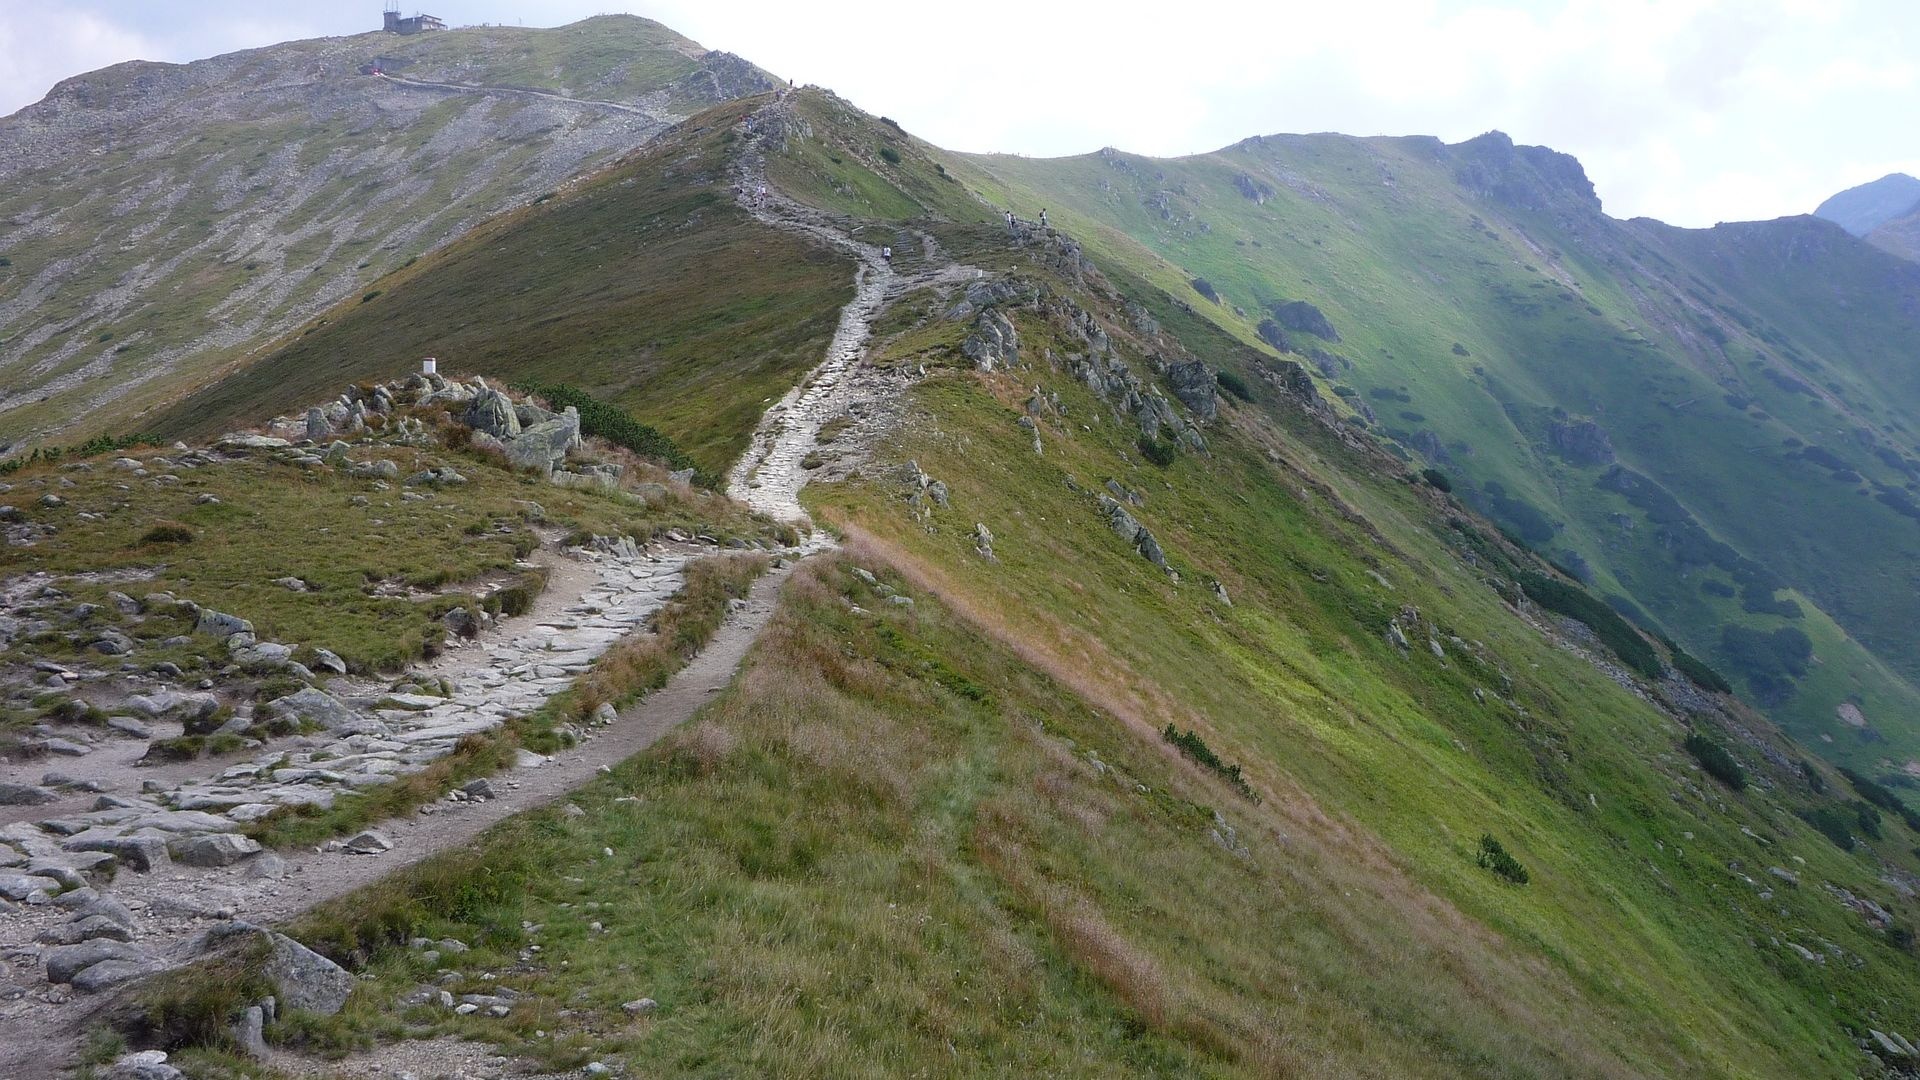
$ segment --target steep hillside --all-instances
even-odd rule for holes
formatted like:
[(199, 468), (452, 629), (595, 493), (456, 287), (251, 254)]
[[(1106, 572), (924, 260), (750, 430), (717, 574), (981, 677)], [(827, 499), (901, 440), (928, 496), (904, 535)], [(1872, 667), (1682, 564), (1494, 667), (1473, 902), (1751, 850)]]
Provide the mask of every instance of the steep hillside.
[(1916, 207), (1915, 211), (1901, 217), (1882, 223), (1866, 236), (1867, 241), (1890, 253), (1913, 262), (1920, 262), (1920, 207)]
[(1920, 180), (1902, 173), (1896, 173), (1839, 193), (1824, 201), (1814, 212), (1815, 216), (1834, 222), (1856, 237), (1865, 237), (1884, 224), (1912, 213), (1920, 204)]
[[(1483, 217), (1485, 265), (1444, 261), (1459, 240), (1419, 215), (1318, 195), (1350, 216), (1343, 230), (1295, 223), (1219, 237), (1206, 178), (1259, 209), (1276, 194), (1243, 168), (1186, 163), (1185, 193), (1160, 165), (1130, 158), (1087, 159), (1088, 206), (1144, 177), (1165, 205), (1114, 195), (1111, 224), (1049, 200), (1053, 228), (999, 219), (961, 184), (960, 163), (823, 93), (777, 94), (721, 107), (693, 119), (676, 139), (434, 258), (304, 339), (337, 335), (304, 362), (359, 363), (352, 344), (418, 322), (462, 331), (445, 296), (488, 286), (475, 266), (495, 240), (509, 251), (577, 253), (586, 221), (672, 229), (697, 250), (749, 236), (817, 246), (841, 287), (807, 306), (851, 304), (809, 362), (703, 383), (700, 365), (664, 365), (618, 390), (643, 419), (691, 398), (717, 419), (680, 422), (718, 449), (800, 433), (804, 458), (768, 453), (767, 468), (810, 477), (798, 498), (844, 538), (841, 552), (804, 563), (737, 681), (661, 748), (484, 837), (296, 919), (285, 929), (359, 975), (323, 1017), (295, 1009), (265, 1029), (318, 1068), (383, 1074), (500, 1052), (532, 1068), (636, 1075), (1813, 1076), (1881, 1075), (1920, 1021), (1920, 966), (1912, 953), (1920, 815), (1900, 815), (1898, 796), (1814, 764), (1683, 650), (1640, 633), (1355, 424), (1358, 404), (1319, 389), (1310, 352), (1281, 356), (1258, 322), (1317, 339), (1339, 379), (1357, 378), (1383, 341), (1435, 368), (1488, 355), (1489, 374), (1424, 373), (1418, 401), (1439, 416), (1445, 379), (1494, 381), (1496, 363), (1519, 421), (1527, 403), (1557, 401), (1554, 373), (1518, 382), (1505, 351), (1550, 340), (1461, 285), (1469, 273), (1516, 283), (1511, 303), (1552, 309), (1563, 338), (1584, 318), (1535, 297), (1525, 275), (1573, 277), (1560, 255), (1525, 265)], [(235, 1067), (246, 1012), (275, 982), (243, 949), (140, 991), (116, 1014), (128, 1035), (212, 1068)], [(597, 324), (584, 316), (595, 296), (622, 305), (623, 334), (698, 325), (704, 293), (653, 305), (608, 292), (607, 276), (580, 257), (551, 260), (541, 304), (565, 313), (531, 376), (563, 378)], [(1587, 197), (1569, 158), (1507, 152), (1497, 142), (1450, 161), (1478, 191), (1519, 201)], [(1204, 267), (1219, 307), (1312, 299), (1256, 319), (1213, 313), (1183, 272), (1116, 228), (1163, 228), (1243, 252)], [(249, 408), (286, 409), (276, 383), (302, 377), (303, 363), (243, 375), (168, 422), (222, 426)], [(1309, 272), (1343, 288), (1340, 300), (1267, 285), (1251, 255), (1331, 249)], [(1360, 162), (1384, 146), (1398, 188), (1451, 189), (1409, 164), (1445, 149), (1432, 142), (1318, 144)], [(1354, 239), (1437, 238), (1397, 274), (1375, 265)], [(747, 295), (795, 272), (792, 259), (739, 260), (731, 270)], [(1558, 444), (1584, 457), (1605, 438), (1569, 423)], [(1618, 288), (1586, 275), (1560, 285), (1623, 306)], [(753, 406), (825, 410), (769, 430)], [(1420, 301), (1435, 325), (1414, 329), (1387, 315)], [(618, 379), (621, 365), (581, 364), (582, 379)], [(1423, 345), (1437, 329), (1474, 358)], [(1351, 293), (1372, 290), (1376, 318), (1363, 320)]]
[(404, 38), (382, 33), (283, 44), (181, 65), (132, 62), (66, 80), (40, 102), (0, 121), (0, 450), (138, 427), (147, 411), (179, 396), (272, 339), (501, 211), (539, 197), (591, 166), (612, 160), (698, 108), (771, 86), (769, 76), (736, 57), (709, 51), (649, 20), (616, 15), (553, 30), (475, 28)]
[(1154, 160), (1114, 151), (1054, 161), (982, 156), (948, 164), (992, 198), (1031, 216), (1043, 208), (1097, 251), (1251, 347), (1301, 359), (1354, 422), (1384, 437), (1401, 457), (1452, 475), (1461, 494), (1520, 540), (1567, 566), (1623, 612), (1709, 658), (1821, 752), (1892, 777), (1920, 756), (1920, 661), (1909, 646), (1920, 594), (1911, 580), (1920, 531), (1912, 497), (1920, 470), (1920, 399), (1907, 358), (1920, 349), (1920, 274), (1829, 224), (1808, 218), (1689, 231), (1607, 218), (1574, 159), (1493, 134), (1454, 146), (1427, 139), (1270, 136), (1190, 159)]

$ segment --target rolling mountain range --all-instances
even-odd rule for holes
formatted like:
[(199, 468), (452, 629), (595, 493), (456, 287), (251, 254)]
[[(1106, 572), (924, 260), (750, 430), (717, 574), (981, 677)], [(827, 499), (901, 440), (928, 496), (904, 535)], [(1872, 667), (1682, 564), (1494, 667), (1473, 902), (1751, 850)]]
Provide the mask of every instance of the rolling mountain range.
[[(3, 475), (0, 739), (8, 806), (0, 863), (73, 874), (53, 836), (133, 851), (146, 821), (234, 840), (159, 839), (161, 851), (277, 847), (292, 882), (331, 882), (328, 857), (402, 863), (296, 904), (269, 874), (124, 866), (112, 889), (274, 916), (344, 988), (288, 1007), (284, 959), (141, 923), (132, 976), (86, 1017), (23, 961), (0, 1005), (0, 1043), (154, 1047), (210, 1074), (236, 1070), (260, 1037), (307, 1067), (423, 1068), (402, 1046), (512, 1057), (531, 1070), (717, 1075), (1911, 1076), (1920, 1021), (1920, 662), (1913, 649), (1920, 583), (1920, 267), (1861, 239), (1901, 220), (1894, 199), (1848, 199), (1818, 215), (1694, 230), (1609, 218), (1575, 158), (1508, 140), (1269, 135), (1178, 160), (1107, 151), (1056, 160), (950, 153), (817, 87), (795, 90), (641, 19), (601, 18), (554, 31), (474, 30), (290, 44), (168, 70), (129, 65), (76, 79), (0, 126), (0, 144), (97, 131), (102, 152), (35, 166), (0, 198), (0, 430), (17, 445)], [(53, 741), (110, 747), (138, 679), (203, 679), (219, 729), (155, 743), (197, 755), (116, 806), (40, 776)], [(727, 558), (590, 667), (568, 640), (613, 607), (588, 585), (701, 564)], [(491, 726), (432, 727), (478, 686), (545, 702)], [(316, 693), (352, 713), (350, 729), (267, 728), (276, 705)], [(407, 849), (497, 797), (521, 811), (440, 851)], [(726, 626), (735, 668), (686, 686), (676, 672)], [(271, 73), (258, 105), (222, 97), (236, 73)], [(636, 725), (662, 727), (596, 770), (590, 756)], [(51, 903), (16, 913), (58, 940)], [(423, 732), (447, 744), (430, 764), (407, 755)]]

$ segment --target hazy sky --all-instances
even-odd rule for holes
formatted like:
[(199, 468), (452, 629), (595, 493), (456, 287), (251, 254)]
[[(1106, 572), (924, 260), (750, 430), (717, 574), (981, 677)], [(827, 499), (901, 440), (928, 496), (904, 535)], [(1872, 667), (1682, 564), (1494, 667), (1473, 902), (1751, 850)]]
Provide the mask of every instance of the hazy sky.
[[(949, 149), (1069, 155), (1109, 145), (1160, 156), (1209, 150), (1255, 133), (1338, 131), (1359, 134), (1434, 134), (1454, 142), (1494, 128), (1577, 155), (1586, 165), (1610, 213), (1693, 225), (1805, 212), (1830, 193), (1893, 171), (1920, 172), (1920, 2), (1895, 0), (1219, 0), (1210, 4), (1119, 1), (1079, 5), (986, 0), (934, 5), (902, 0), (681, 0), (625, 5), (604, 0), (427, 0), (426, 9), (455, 25), (488, 21), (549, 26), (616, 9), (655, 18), (710, 47), (734, 51), (781, 75), (821, 84)], [(129, 58), (182, 61), (292, 38), (351, 33), (379, 26), (380, 3), (331, 0), (0, 0), (0, 115), (39, 99), (58, 79)]]

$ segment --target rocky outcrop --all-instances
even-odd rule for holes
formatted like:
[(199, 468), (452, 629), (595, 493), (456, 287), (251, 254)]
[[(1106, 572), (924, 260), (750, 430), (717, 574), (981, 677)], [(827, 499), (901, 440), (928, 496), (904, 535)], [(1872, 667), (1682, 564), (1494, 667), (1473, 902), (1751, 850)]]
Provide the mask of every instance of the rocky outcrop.
[(1110, 496), (1103, 494), (1098, 496), (1099, 505), (1109, 528), (1131, 546), (1137, 553), (1162, 570), (1172, 574), (1163, 551), (1152, 534), (1131, 515), (1126, 508)]
[(564, 465), (567, 455), (583, 446), (577, 409), (569, 406), (562, 414), (545, 413), (552, 418), (539, 420), (523, 429), (518, 436), (505, 443), (505, 454), (510, 464), (517, 468), (526, 469), (547, 475)]
[(503, 441), (510, 440), (521, 434), (521, 425), (512, 401), (496, 390), (483, 387), (472, 399), (462, 416), (463, 422), (478, 432), (483, 432)]
[(1166, 376), (1175, 396), (1201, 421), (1211, 421), (1218, 415), (1217, 378), (1213, 370), (1197, 359), (1168, 365)]
[(996, 308), (990, 308), (980, 313), (975, 322), (974, 329), (961, 346), (962, 355), (973, 362), (977, 370), (984, 372), (1009, 369), (1019, 363), (1018, 331), (1010, 320)]
[(1598, 213), (1602, 205), (1577, 158), (1540, 146), (1517, 146), (1505, 133), (1494, 131), (1445, 149), (1454, 164), (1453, 178), (1462, 188), (1498, 204), (1520, 210), (1566, 209), (1583, 213)]
[(1303, 300), (1276, 301), (1268, 305), (1269, 312), (1280, 325), (1290, 330), (1314, 335), (1334, 343), (1341, 340), (1337, 331), (1321, 310), (1311, 303)]
[(1614, 461), (1615, 453), (1607, 432), (1593, 419), (1552, 421), (1547, 428), (1548, 445), (1553, 452), (1574, 464), (1590, 466), (1606, 465)]

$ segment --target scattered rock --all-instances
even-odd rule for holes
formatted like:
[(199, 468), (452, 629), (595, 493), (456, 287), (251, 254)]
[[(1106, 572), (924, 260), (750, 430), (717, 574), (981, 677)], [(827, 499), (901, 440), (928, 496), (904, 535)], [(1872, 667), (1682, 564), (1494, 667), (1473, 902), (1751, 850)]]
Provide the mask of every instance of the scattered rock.
[(522, 430), (521, 424), (512, 402), (499, 392), (489, 388), (483, 388), (474, 397), (462, 415), (463, 422), (476, 431), (485, 433), (503, 441), (519, 436)]
[(379, 830), (368, 829), (350, 838), (343, 845), (345, 851), (357, 854), (381, 854), (394, 848), (394, 842)]
[(328, 693), (313, 687), (307, 687), (292, 694), (268, 702), (261, 710), (268, 715), (289, 718), (299, 723), (316, 725), (330, 732), (343, 735), (376, 733), (381, 730), (381, 725), (362, 716)]
[(373, 460), (352, 463), (347, 466), (348, 474), (355, 477), (383, 480), (393, 480), (399, 478), (399, 467), (395, 462), (385, 459), (373, 459)]
[(71, 984), (79, 974), (103, 962), (118, 961), (136, 964), (148, 964), (152, 959), (138, 947), (119, 941), (97, 939), (76, 945), (60, 946), (47, 950), (43, 957), (49, 981), (58, 984)]
[(54, 792), (42, 787), (24, 784), (0, 782), (0, 805), (12, 805), (17, 806), (40, 805), (57, 801), (58, 795)]
[(62, 848), (71, 851), (103, 851), (114, 855), (122, 865), (139, 872), (148, 872), (171, 864), (166, 840), (158, 836), (91, 836), (83, 832), (62, 842)]
[(993, 548), (994, 537), (985, 524), (976, 522), (974, 534), (974, 540), (977, 553), (989, 561), (997, 561)]
[(626, 1002), (621, 1007), (626, 1014), (635, 1017), (649, 1015), (658, 1009), (658, 1002), (649, 997), (643, 997), (638, 999)]
[(105, 1075), (105, 1080), (180, 1080), (184, 1076), (178, 1068), (165, 1064), (168, 1056), (163, 1050), (149, 1050), (126, 1055), (116, 1060), (111, 1068)]
[(258, 1004), (248, 1007), (234, 1028), (233, 1037), (243, 1053), (256, 1060), (266, 1060), (270, 1053), (263, 1037), (265, 1018), (264, 1010)]
[(228, 638), (235, 634), (253, 632), (253, 625), (250, 621), (203, 607), (199, 612), (195, 629), (196, 633), (223, 638)]
[(569, 406), (562, 415), (527, 426), (517, 437), (506, 443), (506, 455), (510, 464), (517, 468), (528, 469), (547, 475), (564, 463), (567, 454), (582, 445), (577, 409)]
[(0, 897), (23, 902), (37, 893), (43, 893), (49, 896), (60, 891), (63, 886), (57, 878), (9, 872), (0, 872)]
[(212, 833), (181, 838), (168, 843), (169, 855), (176, 861), (190, 866), (205, 867), (227, 866), (260, 852), (262, 846), (251, 838), (235, 833)]

